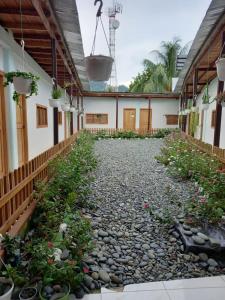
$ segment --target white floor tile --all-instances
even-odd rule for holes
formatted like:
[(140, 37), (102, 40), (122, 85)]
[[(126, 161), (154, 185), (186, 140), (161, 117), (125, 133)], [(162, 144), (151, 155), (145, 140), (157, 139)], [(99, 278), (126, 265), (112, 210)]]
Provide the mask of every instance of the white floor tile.
[(212, 277), (196, 278), (180, 280), (164, 281), (165, 288), (168, 290), (175, 289), (181, 289), (204, 288), (225, 287), (225, 281), (220, 277), (222, 276), (215, 276), (217, 277)]
[(158, 290), (156, 291), (147, 291), (129, 292), (112, 293), (108, 293), (102, 294), (102, 300), (170, 300), (165, 290)]
[(102, 300), (101, 295), (102, 294), (89, 294), (84, 296), (83, 300)]
[(215, 300), (224, 300), (225, 298), (225, 288), (203, 288), (201, 289), (189, 289), (183, 290), (185, 289), (173, 290), (168, 290), (169, 296), (170, 296), (170, 300)]
[(143, 291), (160, 290), (164, 290), (164, 286), (162, 281), (160, 282), (152, 282), (146, 283), (134, 284), (128, 285), (124, 287), (124, 292), (139, 291)]

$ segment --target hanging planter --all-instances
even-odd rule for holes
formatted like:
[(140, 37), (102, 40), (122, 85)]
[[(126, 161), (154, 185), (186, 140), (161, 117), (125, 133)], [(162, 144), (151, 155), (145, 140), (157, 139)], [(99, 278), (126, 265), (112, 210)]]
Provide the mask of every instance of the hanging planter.
[(221, 57), (216, 61), (217, 75), (220, 81), (225, 81), (225, 58), (221, 58)]
[(91, 55), (85, 58), (85, 60), (86, 68), (89, 80), (96, 81), (108, 81), (110, 77), (112, 69), (113, 62), (114, 62), (113, 58), (109, 56), (99, 55)]
[(70, 108), (70, 112), (74, 113), (75, 111), (76, 113), (76, 107), (72, 106)]
[(62, 104), (61, 107), (62, 111), (67, 112), (71, 111), (70, 110), (70, 104), (64, 103), (66, 104)]
[(185, 114), (189, 114), (191, 111), (191, 110), (187, 108), (186, 110), (185, 108)]
[(197, 112), (198, 108), (196, 106), (192, 106), (191, 108), (191, 112)]
[(62, 103), (62, 92), (61, 90), (57, 88), (53, 88), (52, 93), (52, 97), (53, 98), (49, 99), (49, 105), (52, 107), (59, 108), (61, 103)]
[(15, 72), (9, 72), (4, 74), (6, 80), (4, 84), (4, 86), (8, 86), (10, 82), (14, 84), (14, 88), (15, 90), (13, 96), (13, 100), (18, 104), (20, 95), (25, 95), (27, 99), (28, 98), (34, 95), (38, 95), (38, 87), (37, 82), (40, 78), (31, 73), (17, 71)]
[[(108, 81), (110, 77), (112, 71), (112, 67), (114, 60), (111, 56), (109, 44), (105, 31), (101, 17), (102, 12), (103, 2), (102, 0), (95, 0), (94, 6), (95, 5), (100, 1), (100, 5), (96, 16), (96, 22), (94, 38), (92, 48), (91, 55), (85, 58), (85, 63), (88, 76), (89, 80), (94, 81)], [(109, 56), (101, 55), (96, 55), (94, 54), (95, 48), (96, 37), (99, 21), (100, 19), (102, 27), (104, 33), (107, 45), (109, 49)]]
[(209, 108), (209, 104), (207, 103), (203, 103), (202, 105), (202, 109), (205, 110), (207, 110)]

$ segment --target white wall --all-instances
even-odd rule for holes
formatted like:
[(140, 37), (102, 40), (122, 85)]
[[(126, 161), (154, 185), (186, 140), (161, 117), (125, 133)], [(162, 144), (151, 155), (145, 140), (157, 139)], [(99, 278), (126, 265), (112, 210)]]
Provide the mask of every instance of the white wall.
[[(85, 113), (108, 113), (108, 124), (106, 125), (85, 124), (85, 117), (84, 120), (84, 128), (116, 128), (116, 99), (107, 97), (98, 98), (94, 97), (84, 97), (84, 109)], [(152, 119), (152, 128), (175, 128), (179, 126), (173, 125), (167, 125), (165, 114), (178, 114), (179, 101), (175, 99), (151, 99)], [(118, 128), (123, 128), (123, 113), (125, 108), (131, 108), (136, 109), (136, 129), (140, 128), (139, 127), (140, 119), (140, 108), (148, 108), (148, 99), (140, 98), (142, 99), (130, 98), (119, 98), (118, 103)]]
[[(88, 97), (84, 97), (83, 103), (84, 111), (84, 128), (115, 128), (116, 126), (116, 100), (113, 98), (104, 98)], [(95, 114), (100, 113), (104, 113), (108, 114), (108, 124), (98, 124), (94, 125), (90, 124), (86, 124), (85, 115), (87, 113), (93, 113)]]
[[(49, 107), (48, 100), (50, 98), (52, 87), (52, 81), (48, 74), (25, 52), (25, 58), (24, 71), (33, 73), (41, 78), (38, 82), (38, 96), (33, 96), (26, 100), (27, 106), (27, 116), (28, 138), (28, 146), (29, 160), (53, 146), (53, 108)], [(23, 70), (22, 53), (21, 48), (14, 40), (10, 34), (0, 27), (0, 71), (6, 72), (18, 70)], [(5, 88), (6, 96), (6, 102), (8, 115), (7, 124), (9, 147), (10, 169), (18, 168), (17, 140), (16, 127), (16, 105), (13, 101), (12, 97), (13, 91), (13, 84)], [(42, 128), (37, 128), (36, 121), (36, 104), (40, 104), (48, 107), (48, 127)], [(59, 141), (64, 140), (64, 113), (62, 125), (59, 126)]]
[(169, 99), (153, 99), (151, 100), (152, 118), (152, 128), (176, 128), (179, 126), (177, 125), (167, 125), (166, 123), (166, 119), (165, 115), (169, 115), (171, 114), (178, 115), (179, 107), (179, 102), (177, 98), (177, 100)]

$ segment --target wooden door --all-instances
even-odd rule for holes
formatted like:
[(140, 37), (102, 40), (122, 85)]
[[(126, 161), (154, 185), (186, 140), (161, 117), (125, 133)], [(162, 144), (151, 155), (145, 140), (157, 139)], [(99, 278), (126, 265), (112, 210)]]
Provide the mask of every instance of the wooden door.
[(8, 171), (8, 155), (7, 140), (6, 127), (5, 101), (4, 93), (3, 80), (3, 74), (0, 74), (0, 178), (5, 175)]
[(204, 119), (204, 110), (202, 110), (201, 112), (201, 116), (200, 131), (200, 139), (201, 141), (203, 137), (203, 133)]
[(124, 116), (123, 123), (123, 128), (126, 130), (135, 130), (136, 126), (136, 109), (124, 109), (124, 113), (123, 118)]
[(140, 131), (144, 131), (143, 132), (150, 130), (152, 126), (152, 111), (151, 109), (147, 109), (144, 108), (140, 109), (140, 122), (139, 127)]
[(26, 101), (24, 96), (20, 96), (19, 102), (17, 106), (16, 107), (17, 127), (17, 133), (18, 153), (18, 163), (20, 167), (28, 161), (28, 148), (27, 129), (27, 118), (26, 105)]

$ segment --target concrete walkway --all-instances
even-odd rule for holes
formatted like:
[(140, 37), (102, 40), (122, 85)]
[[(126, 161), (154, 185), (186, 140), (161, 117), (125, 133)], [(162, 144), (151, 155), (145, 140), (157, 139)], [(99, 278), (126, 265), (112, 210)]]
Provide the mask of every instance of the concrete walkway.
[(118, 292), (104, 288), (103, 287), (100, 294), (85, 295), (84, 300), (225, 300), (225, 276), (217, 276), (215, 277), (209, 277), (199, 278), (180, 280), (166, 281), (145, 283), (139, 284), (134, 284), (125, 286), (123, 292)]

